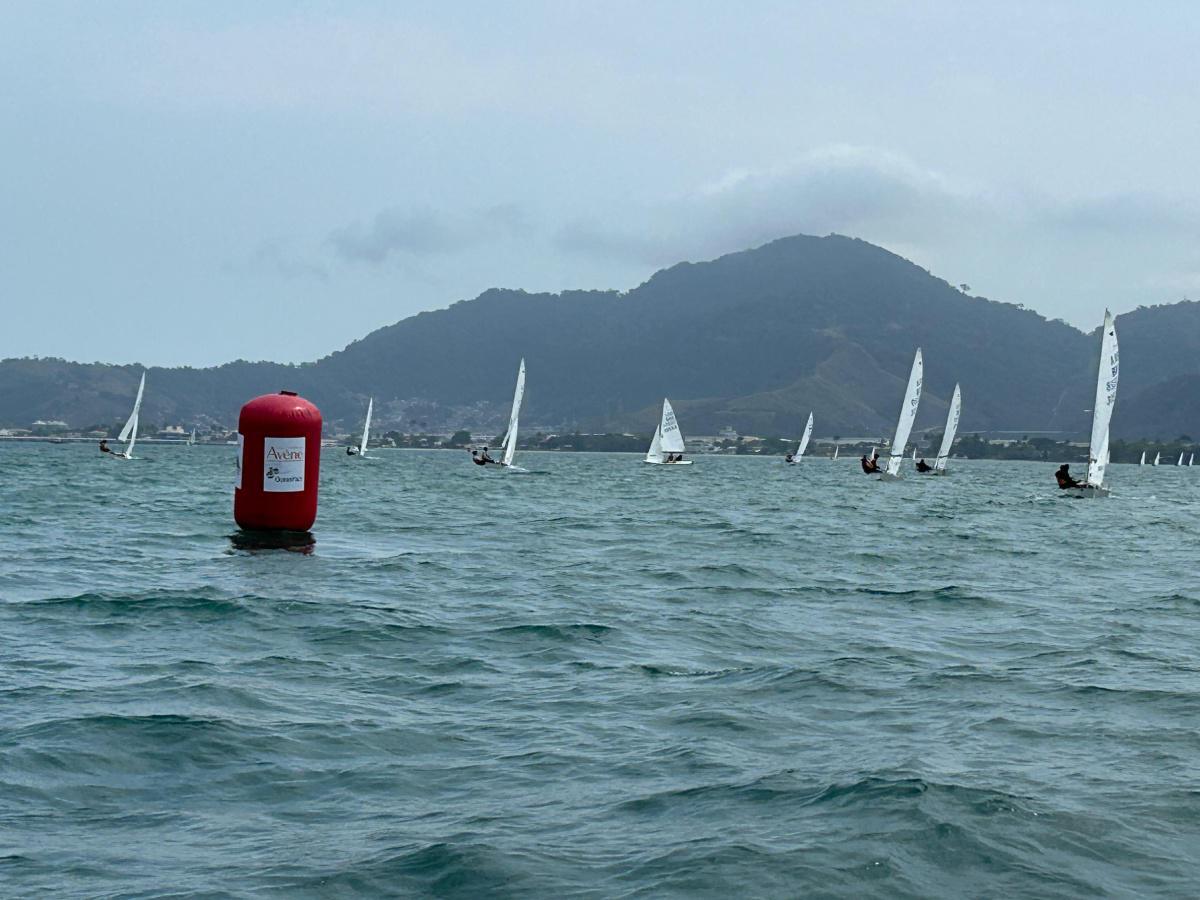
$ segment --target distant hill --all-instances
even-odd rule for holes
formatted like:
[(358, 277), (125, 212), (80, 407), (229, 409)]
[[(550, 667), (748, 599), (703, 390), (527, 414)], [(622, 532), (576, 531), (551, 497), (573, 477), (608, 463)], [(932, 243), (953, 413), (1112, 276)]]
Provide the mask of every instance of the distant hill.
[[(374, 332), (317, 362), (296, 366), (240, 361), (209, 369), (150, 369), (143, 422), (235, 422), (239, 405), (254, 395), (289, 387), (319, 404), (330, 424), (356, 428), (369, 394), (375, 396), (379, 426), (410, 431), (426, 420), (484, 430), (499, 427), (510, 399), (517, 360), (526, 357), (529, 374), (525, 421), (584, 428), (652, 430), (662, 396), (671, 396), (686, 433), (712, 433), (727, 424), (750, 434), (795, 434), (812, 408), (820, 435), (884, 435), (894, 422), (914, 348), (924, 348), (927, 392), (917, 427), (939, 425), (956, 380), (964, 390), (963, 430), (1086, 430), (1099, 338), (1026, 309), (967, 295), (905, 259), (863, 241), (835, 235), (826, 237), (794, 236), (707, 262), (672, 265), (629, 292), (586, 291), (540, 294), (494, 289), (440, 311), (422, 313)], [(1122, 385), (1114, 421), (1114, 435), (1149, 436), (1158, 429), (1200, 436), (1200, 404), (1180, 396), (1200, 379), (1200, 303), (1139, 309), (1118, 319), (1122, 359)], [(116, 421), (126, 416), (141, 368), (27, 359), (0, 361), (0, 423), (22, 425), (37, 419), (61, 419), (77, 426)]]

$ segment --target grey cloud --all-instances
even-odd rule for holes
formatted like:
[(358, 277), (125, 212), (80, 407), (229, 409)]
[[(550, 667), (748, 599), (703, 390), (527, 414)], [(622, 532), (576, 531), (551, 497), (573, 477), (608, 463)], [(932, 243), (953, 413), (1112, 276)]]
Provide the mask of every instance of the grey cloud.
[(1166, 198), (1144, 193), (1121, 193), (1101, 196), (1059, 205), (1047, 211), (1046, 218), (1049, 223), (1068, 231), (1118, 234), (1133, 232), (1144, 235), (1150, 233), (1169, 234), (1200, 229), (1200, 210), (1187, 198)]
[(628, 228), (611, 228), (590, 220), (579, 220), (562, 227), (554, 237), (560, 250), (643, 263), (661, 264), (689, 256), (714, 254), (757, 244), (788, 234), (837, 232), (878, 236), (882, 230), (905, 235), (915, 227), (927, 232), (948, 230), (968, 211), (992, 203), (981, 191), (918, 167), (898, 155), (873, 149), (837, 146), (816, 151), (774, 168), (734, 171), (718, 181), (675, 200), (634, 214), (635, 224)]
[(224, 269), (229, 272), (246, 273), (266, 273), (283, 277), (288, 280), (298, 280), (309, 279), (328, 282), (330, 274), (324, 265), (297, 256), (291, 252), (282, 240), (276, 239), (263, 240), (243, 261), (227, 264)]
[(1044, 241), (1052, 231), (1082, 240), (1111, 235), (1145, 238), (1154, 234), (1194, 233), (1200, 226), (1200, 208), (1192, 198), (1164, 198), (1143, 192), (1070, 200), (975, 184), (920, 166), (897, 154), (872, 148), (833, 146), (810, 152), (780, 166), (735, 171), (716, 182), (668, 202), (624, 213), (619, 220), (629, 224), (612, 226), (595, 219), (580, 219), (561, 227), (553, 238), (559, 250), (631, 263), (656, 265), (732, 251), (794, 233), (824, 234), (833, 232), (850, 234), (905, 250), (976, 243)]
[(522, 211), (513, 204), (490, 207), (465, 214), (442, 213), (426, 207), (408, 209), (393, 207), (382, 210), (368, 223), (356, 223), (334, 230), (329, 237), (329, 242), (339, 256), (348, 261), (372, 264), (381, 264), (394, 255), (416, 257), (454, 253), (492, 241), (529, 234), (531, 228)]

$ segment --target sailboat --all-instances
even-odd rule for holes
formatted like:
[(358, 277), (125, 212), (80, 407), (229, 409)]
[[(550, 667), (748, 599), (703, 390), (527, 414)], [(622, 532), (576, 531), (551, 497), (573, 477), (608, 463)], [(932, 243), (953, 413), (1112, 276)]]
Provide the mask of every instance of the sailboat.
[(942, 441), (933, 468), (933, 473), (937, 475), (946, 475), (949, 456), (957, 431), (961, 415), (961, 393), (960, 386), (956, 384), (952, 397)]
[(1153, 466), (1158, 466), (1160, 463), (1161, 455), (1161, 451), (1157, 451), (1155, 458), (1153, 462)]
[(681, 455), (685, 449), (684, 439), (677, 423), (675, 415), (668, 399), (664, 398), (661, 418), (644, 461), (649, 464), (664, 465), (692, 465), (692, 460), (668, 459), (669, 456)]
[(880, 480), (895, 480), (899, 478), (906, 445), (917, 414), (923, 383), (923, 357), (919, 347), (915, 355), (903, 402), (901, 407), (894, 439), (891, 445), (886, 471), (880, 474)]
[(1119, 377), (1119, 350), (1113, 315), (1106, 309), (1104, 319), (1095, 398), (1086, 483), (1072, 490), (1087, 492), (1092, 496), (1106, 496), (1110, 491), (1104, 484), (1109, 452), (1109, 428)]
[(509, 425), (502, 444), (502, 458), (501, 463), (504, 467), (521, 472), (527, 471), (519, 467), (514, 466), (513, 461), (517, 445), (519, 418), (525, 387), (525, 362), (522, 357), (519, 368), (510, 415)]
[(194, 426), (186, 442), (188, 446), (194, 446), (196, 443), (196, 429)]
[(1139, 466), (1144, 466), (1146, 463), (1146, 452), (1147, 451), (1143, 450), (1140, 457)]
[(837, 460), (839, 455), (840, 445), (835, 444), (835, 449), (832, 456), (832, 460)]
[(811, 438), (813, 427), (813, 414), (810, 412), (804, 432), (795, 453), (788, 456), (786, 460), (789, 464), (800, 461), (804, 454)]
[(118, 437), (119, 442), (127, 442), (123, 453), (113, 455), (119, 458), (132, 459), (133, 450), (136, 442), (139, 423), (140, 408), (143, 399), (145, 384), (145, 372), (143, 372), (140, 380), (139, 387), (131, 414), (122, 429)]
[(368, 445), (369, 433), (373, 411), (373, 397), (370, 396), (360, 443), (356, 453), (348, 449), (348, 455), (366, 458), (366, 453)]
[(1189, 455), (1189, 459), (1187, 464), (1189, 468), (1193, 465), (1194, 459), (1194, 452)]
[(1178, 458), (1177, 463), (1177, 467), (1182, 466), (1183, 462), (1184, 453), (1181, 451)]

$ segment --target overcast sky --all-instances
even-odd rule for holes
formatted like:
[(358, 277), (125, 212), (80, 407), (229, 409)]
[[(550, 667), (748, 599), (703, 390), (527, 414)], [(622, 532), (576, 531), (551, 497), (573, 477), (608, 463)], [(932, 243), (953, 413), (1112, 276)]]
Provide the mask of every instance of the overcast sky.
[(538, 290), (634, 287), (665, 264), (713, 257), (793, 233), (844, 233), (874, 241), (973, 291), (1093, 329), (1107, 304), (1118, 312), (1200, 293), (1200, 4), (695, 2), (481, 3), (61, 3), (0, 1), (0, 356), (53, 355), (82, 360), (202, 365), (240, 358), (300, 361), (318, 358), (382, 325), (501, 286)]

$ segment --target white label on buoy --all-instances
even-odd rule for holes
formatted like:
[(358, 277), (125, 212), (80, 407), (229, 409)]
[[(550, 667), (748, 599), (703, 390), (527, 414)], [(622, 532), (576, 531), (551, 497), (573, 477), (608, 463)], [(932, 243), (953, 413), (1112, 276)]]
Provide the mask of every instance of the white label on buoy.
[(242, 489), (242, 475), (244, 451), (244, 436), (240, 431), (237, 435), (237, 448), (235, 488), (239, 490)]
[(304, 490), (305, 448), (305, 437), (264, 437), (264, 463), (263, 486), (264, 492), (299, 492)]

